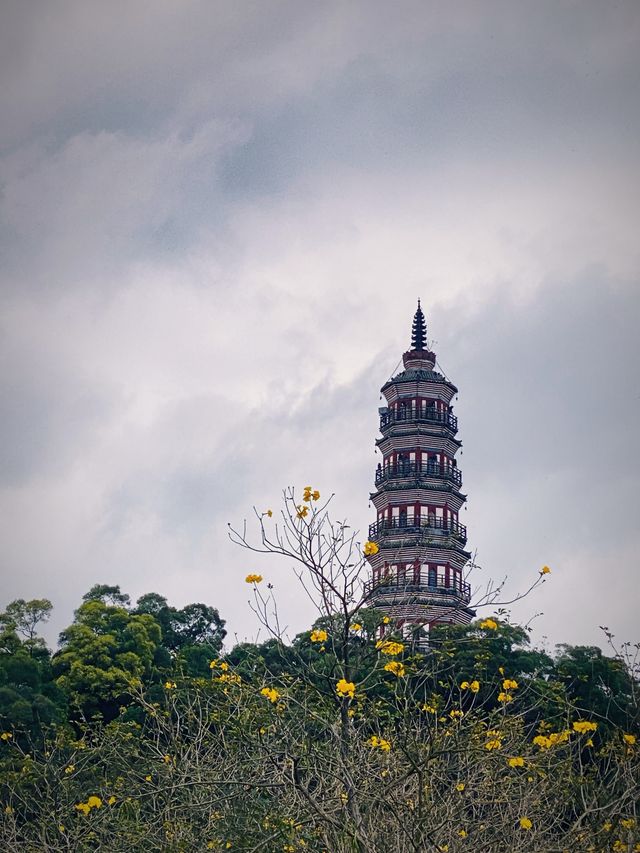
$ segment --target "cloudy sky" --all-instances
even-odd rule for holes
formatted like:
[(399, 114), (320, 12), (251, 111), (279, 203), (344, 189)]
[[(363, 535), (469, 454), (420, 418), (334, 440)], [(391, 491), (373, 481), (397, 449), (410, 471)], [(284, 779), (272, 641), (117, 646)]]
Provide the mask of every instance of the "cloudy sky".
[(201, 600), (218, 607), (233, 637), (254, 637), (258, 626), (247, 605), (246, 571), (258, 571), (273, 581), (290, 631), (303, 630), (313, 616), (287, 565), (274, 558), (253, 558), (229, 544), (225, 527), (259, 508), (277, 507), (282, 487), (309, 483), (335, 496), (335, 512), (363, 530), (374, 515), (368, 504), (375, 466), (379, 390), (408, 346), (411, 318), (420, 295), (441, 367), (458, 386), (469, 543), (482, 569), (471, 580), (477, 585), (506, 577), (509, 594), (524, 588), (544, 563), (554, 570), (547, 583), (513, 610), (522, 622), (535, 616), (535, 636), (548, 642), (602, 643), (599, 625), (608, 625), (621, 640), (637, 640), (638, 591), (639, 269), (640, 8), (636, 2), (376, 2), (217, 2), (210, 0), (6, 2), (0, 28), (0, 407), (0, 525), (3, 600), (47, 596), (55, 603), (50, 639), (69, 622), (82, 594), (95, 582), (119, 584), (134, 597), (154, 589), (178, 605)]

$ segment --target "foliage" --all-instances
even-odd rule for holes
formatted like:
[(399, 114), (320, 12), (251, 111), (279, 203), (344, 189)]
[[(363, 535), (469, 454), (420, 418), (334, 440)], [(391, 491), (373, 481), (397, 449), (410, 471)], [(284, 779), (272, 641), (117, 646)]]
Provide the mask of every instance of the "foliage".
[[(242, 643), (225, 655), (220, 650), (225, 625), (215, 610), (199, 603), (177, 610), (155, 592), (144, 595), (131, 610), (117, 588), (95, 587), (80, 606), (53, 659), (55, 682), (76, 709), (67, 725), (54, 720), (38, 737), (16, 716), (0, 736), (1, 849), (11, 851), (61, 850), (266, 851), (329, 853), (512, 851), (640, 851), (637, 817), (640, 766), (637, 646), (607, 656), (597, 649), (564, 646), (555, 658), (531, 648), (527, 630), (510, 624), (502, 611), (470, 625), (431, 630), (429, 646), (406, 636), (379, 611), (369, 608), (361, 581), (362, 553), (353, 533), (330, 520), (317, 492), (308, 487), (300, 504), (289, 491), (280, 523), (271, 522), (272, 513), (258, 514), (259, 544), (234, 533), (247, 547), (296, 559), (299, 579), (318, 603), (318, 619), (289, 644), (278, 630), (277, 605), (252, 574), (255, 607), (271, 637), (264, 643)], [(23, 661), (48, 667), (48, 652), (6, 627), (1, 662), (13, 677), (40, 689), (46, 668), (36, 677)]]

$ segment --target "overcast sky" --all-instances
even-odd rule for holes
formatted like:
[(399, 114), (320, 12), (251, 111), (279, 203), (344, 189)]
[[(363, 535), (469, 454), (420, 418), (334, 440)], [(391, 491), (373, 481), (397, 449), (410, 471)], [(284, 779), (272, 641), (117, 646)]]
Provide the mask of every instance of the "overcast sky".
[(376, 2), (215, 2), (208, 0), (4, 2), (0, 16), (0, 370), (0, 527), (4, 600), (48, 596), (56, 605), (49, 638), (69, 623), (83, 593), (95, 582), (118, 584), (134, 598), (153, 589), (178, 606), (199, 600), (218, 607), (234, 639), (257, 636), (243, 575), (255, 570), (273, 582), (291, 633), (305, 628), (314, 617), (286, 562), (249, 556), (227, 542), (226, 525), (250, 515), (252, 505), (275, 508), (287, 483), (335, 493), (336, 512), (364, 531), (374, 514), (368, 503), (376, 462), (379, 390), (409, 345), (411, 319), (420, 296), (441, 367), (456, 385), (469, 544), (482, 568), (472, 583), (507, 577), (508, 593), (524, 588), (544, 563), (553, 569), (546, 584), (514, 609), (514, 619), (533, 620), (538, 641), (603, 644), (598, 625), (607, 625), (622, 640), (638, 640), (639, 306), (640, 7), (637, 2)]

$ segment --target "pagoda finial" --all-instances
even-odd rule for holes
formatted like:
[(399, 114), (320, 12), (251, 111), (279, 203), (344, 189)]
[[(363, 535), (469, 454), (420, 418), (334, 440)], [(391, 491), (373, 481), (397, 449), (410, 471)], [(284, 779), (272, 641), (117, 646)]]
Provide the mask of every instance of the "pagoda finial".
[(418, 307), (413, 319), (412, 330), (412, 350), (426, 350), (426, 344), (427, 332), (425, 318), (420, 305), (420, 299), (418, 299)]

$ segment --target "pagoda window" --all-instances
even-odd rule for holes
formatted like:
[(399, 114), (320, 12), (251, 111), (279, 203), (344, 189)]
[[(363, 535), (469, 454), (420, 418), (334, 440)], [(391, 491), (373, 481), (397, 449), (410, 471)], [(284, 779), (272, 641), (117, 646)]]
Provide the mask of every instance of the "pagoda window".
[(430, 566), (428, 569), (428, 585), (431, 587), (437, 587), (437, 571), (435, 566)]

